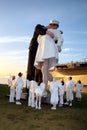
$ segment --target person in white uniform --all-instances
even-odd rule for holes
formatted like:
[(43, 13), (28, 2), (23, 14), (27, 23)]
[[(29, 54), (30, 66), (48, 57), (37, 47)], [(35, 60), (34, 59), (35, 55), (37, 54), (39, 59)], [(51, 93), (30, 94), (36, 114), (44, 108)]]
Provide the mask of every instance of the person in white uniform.
[[(61, 35), (62, 32), (57, 30), (57, 29), (59, 26), (59, 22), (55, 20), (51, 20), (49, 25), (48, 27), (48, 31), (52, 32), (54, 34), (54, 38), (49, 37), (49, 35), (46, 35), (48, 34), (41, 36), (43, 35), (39, 35), (38, 38), (38, 43), (39, 43), (36, 55), (35, 62), (34, 64), (36, 68), (41, 69), (43, 77), (43, 81), (45, 84), (46, 87), (47, 85), (48, 80), (52, 81), (53, 79), (52, 75), (50, 75), (48, 71), (49, 71), (50, 68), (55, 67), (58, 63), (58, 52), (61, 52), (61, 47), (63, 44), (63, 39)], [(56, 45), (55, 42), (55, 41), (57, 41)]]
[(36, 101), (35, 105), (37, 110), (38, 108), (40, 111), (41, 107), (41, 99), (43, 95), (43, 93), (45, 89), (45, 83), (42, 82), (42, 81), (38, 81), (40, 82), (38, 83), (36, 88), (35, 89)]
[(31, 80), (30, 83), (29, 95), (28, 100), (28, 106), (31, 106), (32, 108), (35, 107), (35, 89), (37, 86), (37, 82), (33, 80)]
[(82, 95), (82, 91), (83, 85), (81, 81), (82, 80), (78, 80), (78, 82), (76, 84), (76, 97), (78, 101), (81, 101)]
[(20, 71), (18, 74), (18, 78), (16, 82), (16, 103), (17, 105), (21, 105), (20, 99), (21, 99), (22, 90), (24, 85), (24, 80), (23, 82), (22, 75), (23, 75)]
[(73, 81), (71, 76), (70, 78), (69, 76), (68, 81), (66, 81), (66, 86), (65, 84), (66, 92), (66, 98), (67, 102), (64, 104), (67, 105), (72, 106), (72, 102), (74, 98), (74, 97), (73, 93), (75, 84), (74, 79)]
[(14, 102), (15, 95), (15, 91), (16, 85), (15, 76), (12, 76), (12, 79), (8, 81), (8, 85), (10, 86), (10, 91), (9, 102)]
[[(52, 110), (56, 110), (56, 106), (57, 106), (59, 100), (58, 91), (58, 85), (59, 87), (58, 82), (57, 83), (55, 79), (52, 79), (54, 80), (50, 82), (50, 89), (49, 90), (51, 94), (50, 101), (50, 102), (53, 106), (51, 108)], [(60, 82), (59, 83), (60, 85)]]
[(59, 90), (58, 88), (59, 96), (59, 107), (63, 107), (64, 101), (64, 95), (65, 85), (64, 80), (61, 80), (60, 83), (59, 87), (58, 85)]

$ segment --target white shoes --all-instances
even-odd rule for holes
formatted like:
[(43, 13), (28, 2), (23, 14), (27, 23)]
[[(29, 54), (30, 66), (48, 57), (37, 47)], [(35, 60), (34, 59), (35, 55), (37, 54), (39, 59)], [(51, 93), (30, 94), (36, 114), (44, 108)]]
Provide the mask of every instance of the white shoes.
[(37, 107), (35, 108), (41, 110), (41, 107)]
[(63, 103), (66, 105), (69, 105), (69, 103), (67, 102)]
[(54, 107), (51, 107), (51, 110), (56, 110), (56, 107), (52, 106)]
[(70, 103), (66, 102), (65, 105), (69, 105), (71, 108), (72, 104), (73, 103), (68, 104)]
[(72, 104), (72, 103), (70, 103), (69, 105), (71, 108)]
[(18, 101), (16, 101), (16, 105), (21, 105), (22, 103)]
[(41, 110), (41, 107), (38, 107), (39, 110)]

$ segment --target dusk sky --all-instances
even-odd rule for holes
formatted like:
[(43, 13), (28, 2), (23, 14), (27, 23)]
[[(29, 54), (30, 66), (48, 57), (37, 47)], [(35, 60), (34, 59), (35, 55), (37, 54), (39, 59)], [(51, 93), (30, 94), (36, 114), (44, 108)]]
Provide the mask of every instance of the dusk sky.
[(42, 0), (44, 1), (38, 0), (0, 0), (0, 77), (7, 76), (10, 74), (16, 74), (21, 71), (21, 72), (25, 73), (27, 69), (28, 55), (28, 47), (34, 31), (34, 29), (37, 24), (48, 25), (51, 19), (58, 20), (60, 23), (59, 30), (60, 28), (63, 32), (64, 43), (62, 47), (62, 51), (59, 56), (59, 63), (65, 63), (73, 61), (82, 61), (86, 60), (87, 62), (87, 0), (52, 0), (54, 1), (48, 0)]

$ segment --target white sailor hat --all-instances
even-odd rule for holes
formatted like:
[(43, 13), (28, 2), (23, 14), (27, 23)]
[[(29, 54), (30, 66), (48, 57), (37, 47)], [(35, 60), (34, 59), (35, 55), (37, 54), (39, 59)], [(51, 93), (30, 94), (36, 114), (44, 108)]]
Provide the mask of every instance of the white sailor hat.
[(50, 20), (50, 24), (54, 24), (59, 25), (59, 21), (55, 20)]

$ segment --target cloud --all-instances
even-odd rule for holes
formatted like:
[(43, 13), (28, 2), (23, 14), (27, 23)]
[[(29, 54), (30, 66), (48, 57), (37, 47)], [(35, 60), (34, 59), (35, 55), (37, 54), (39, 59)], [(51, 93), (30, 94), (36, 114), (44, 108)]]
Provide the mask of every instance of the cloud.
[(21, 54), (27, 54), (27, 50), (22, 50), (18, 51), (11, 51), (6, 54), (11, 55), (21, 55), (19, 54), (23, 55)]
[(63, 51), (66, 52), (72, 50), (69, 48), (64, 48)]
[(72, 31), (66, 31), (66, 33), (73, 34), (71, 33), (76, 34), (80, 34), (87, 35), (87, 31), (79, 31), (76, 30)]
[(0, 37), (0, 43), (7, 43), (20, 42), (29, 42), (31, 38), (31, 37), (24, 36), (14, 37), (8, 36), (4, 36), (6, 37)]
[(6, 53), (2, 52), (0, 55), (1, 56), (14, 56), (17, 55), (15, 56), (21, 55), (25, 55), (29, 52), (26, 50), (17, 50), (15, 51), (6, 51)]

